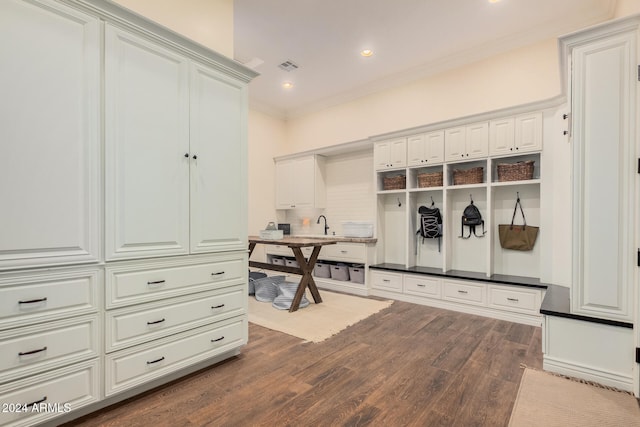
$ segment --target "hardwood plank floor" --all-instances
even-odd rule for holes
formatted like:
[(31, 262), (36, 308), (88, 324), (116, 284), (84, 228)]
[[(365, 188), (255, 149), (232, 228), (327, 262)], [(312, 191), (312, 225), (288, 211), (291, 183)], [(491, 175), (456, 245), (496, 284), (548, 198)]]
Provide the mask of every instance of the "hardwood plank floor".
[(64, 426), (155, 426), (395, 426), (507, 426), (522, 374), (521, 364), (540, 369), (542, 365), (540, 328), (396, 301), (393, 305), (321, 343), (303, 343), (300, 339), (251, 324), (249, 343), (238, 356), (169, 384), (69, 423)]

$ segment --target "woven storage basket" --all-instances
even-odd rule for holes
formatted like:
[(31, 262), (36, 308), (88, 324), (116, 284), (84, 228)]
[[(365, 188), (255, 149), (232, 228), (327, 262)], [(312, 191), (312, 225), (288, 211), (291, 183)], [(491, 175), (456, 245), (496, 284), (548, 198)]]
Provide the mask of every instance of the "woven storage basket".
[(383, 182), (383, 190), (391, 190), (406, 189), (406, 175), (396, 175), (398, 176), (384, 177)]
[(483, 182), (483, 167), (474, 167), (476, 168), (465, 169), (467, 170), (458, 169), (454, 169), (453, 174), (453, 184), (456, 185), (475, 184)]
[(499, 163), (497, 166), (498, 181), (508, 181), (529, 180), (533, 178), (534, 166), (535, 161), (531, 160), (529, 161), (522, 161), (515, 163)]
[(437, 172), (435, 173), (422, 173), (417, 175), (418, 186), (419, 188), (432, 187), (437, 187), (443, 185), (443, 172)]

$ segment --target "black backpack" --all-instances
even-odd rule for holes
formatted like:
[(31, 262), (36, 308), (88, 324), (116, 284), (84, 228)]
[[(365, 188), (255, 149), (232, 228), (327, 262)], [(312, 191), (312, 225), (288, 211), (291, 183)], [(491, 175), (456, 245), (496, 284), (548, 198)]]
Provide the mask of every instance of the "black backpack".
[[(484, 221), (478, 208), (474, 204), (472, 199), (471, 203), (464, 209), (461, 221), (461, 234), (460, 238), (466, 239), (470, 238), (472, 232), (476, 237), (483, 237), (487, 233), (484, 229)], [(479, 236), (476, 233), (475, 226), (482, 225), (482, 234)], [(464, 226), (469, 226), (469, 235), (465, 237), (464, 234)]]
[(431, 207), (422, 206), (417, 210), (420, 216), (419, 223), (420, 228), (415, 234), (422, 236), (424, 244), (424, 238), (438, 239), (438, 248), (440, 252), (440, 239), (442, 236), (442, 217), (439, 209), (432, 203)]

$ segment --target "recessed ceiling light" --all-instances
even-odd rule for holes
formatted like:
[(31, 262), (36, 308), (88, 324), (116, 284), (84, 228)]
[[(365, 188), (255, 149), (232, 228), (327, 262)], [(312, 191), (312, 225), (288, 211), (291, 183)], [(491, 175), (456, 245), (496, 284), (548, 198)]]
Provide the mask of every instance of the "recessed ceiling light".
[(500, 1), (501, 0), (488, 0), (489, 3), (496, 3)]
[(293, 88), (293, 83), (289, 81), (287, 81), (282, 83), (282, 87), (285, 89), (289, 89)]
[(361, 56), (365, 57), (369, 57), (373, 55), (373, 51), (370, 49), (365, 49), (360, 52)]

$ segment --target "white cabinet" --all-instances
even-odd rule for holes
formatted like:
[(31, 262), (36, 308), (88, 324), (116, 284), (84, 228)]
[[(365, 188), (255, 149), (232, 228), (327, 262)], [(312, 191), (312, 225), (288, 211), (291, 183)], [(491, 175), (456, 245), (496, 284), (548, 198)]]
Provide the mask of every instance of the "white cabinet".
[(374, 166), (375, 170), (379, 170), (399, 168), (405, 167), (407, 164), (407, 141), (405, 137), (393, 140), (385, 141), (375, 143), (374, 148)]
[(451, 128), (445, 130), (445, 161), (456, 161), (486, 157), (488, 154), (489, 128), (488, 122), (480, 122), (461, 127)]
[(517, 116), (491, 120), (489, 124), (489, 155), (502, 155), (517, 154), (538, 151), (542, 150), (542, 115), (541, 111)]
[(408, 166), (417, 166), (421, 165), (425, 166), (439, 164), (444, 161), (444, 131), (437, 131), (418, 135), (407, 138), (407, 160)]
[(105, 125), (106, 147), (106, 259), (136, 258), (241, 249), (245, 240), (246, 207), (242, 202), (246, 171), (241, 160), (245, 153), (242, 143), (242, 110), (244, 91), (240, 84), (225, 78), (218, 73), (138, 36), (107, 25), (105, 48), (106, 75), (105, 80), (106, 114)]
[(0, 211), (0, 270), (23, 267), (98, 261), (100, 257), (100, 128), (100, 28), (98, 19), (53, 1), (44, 1), (44, 7), (23, 1), (9, 0), (0, 2), (1, 28), (0, 53), (6, 62), (0, 69), (0, 180), (0, 199), (3, 207)]
[(326, 195), (324, 169), (324, 157), (317, 155), (312, 155), (304, 157), (280, 160), (276, 161), (275, 165), (276, 179), (276, 209), (313, 208), (324, 208), (326, 204)]
[(618, 23), (615, 28), (600, 28), (564, 39), (571, 61), (572, 97), (571, 101), (573, 162), (573, 281), (571, 289), (571, 311), (577, 314), (632, 322), (636, 269), (636, 245), (634, 237), (637, 233), (636, 191), (637, 181), (636, 167), (638, 135), (635, 123), (637, 119), (637, 47), (638, 21), (629, 20)]

